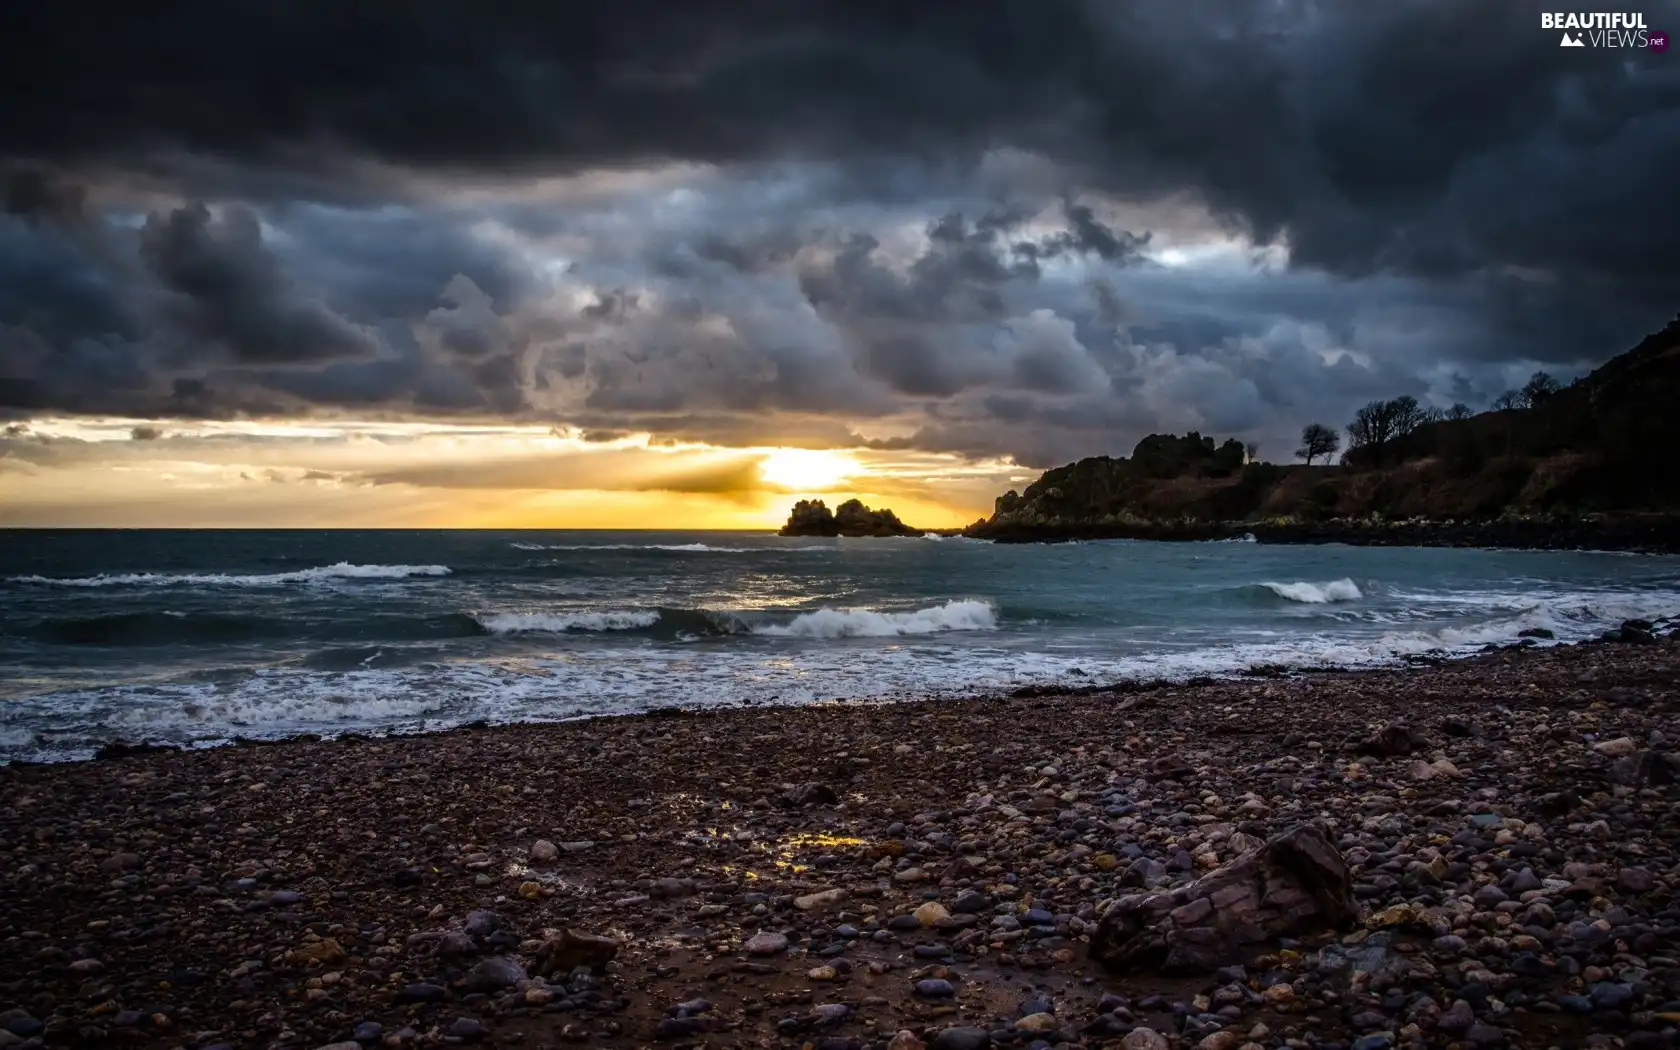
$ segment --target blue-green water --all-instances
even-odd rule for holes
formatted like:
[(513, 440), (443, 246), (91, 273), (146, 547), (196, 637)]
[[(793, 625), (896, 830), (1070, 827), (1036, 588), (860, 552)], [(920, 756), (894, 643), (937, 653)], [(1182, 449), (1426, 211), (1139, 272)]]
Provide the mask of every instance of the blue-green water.
[(1680, 613), (1680, 558), (1592, 553), (1109, 542), (1040, 546), (939, 539), (806, 540), (743, 532), (0, 532), (0, 757), (72, 757), (112, 738), (193, 741), (372, 728), (428, 729), (471, 720), (548, 720), (677, 704), (712, 705), (999, 691), (1025, 685), (1235, 673), (1253, 664), (1375, 665), (1432, 649), (1463, 652), (1543, 626), (1564, 640), (1588, 637), (1627, 617)]

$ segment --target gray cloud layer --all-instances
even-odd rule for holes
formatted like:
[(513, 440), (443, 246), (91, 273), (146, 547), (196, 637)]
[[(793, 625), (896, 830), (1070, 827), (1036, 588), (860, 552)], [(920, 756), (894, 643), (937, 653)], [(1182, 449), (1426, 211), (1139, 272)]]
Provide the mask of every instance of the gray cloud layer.
[[(0, 411), (210, 415), (329, 412), (528, 417), (715, 440), (828, 443), (890, 424), (900, 444), (1045, 462), (1123, 448), (1149, 429), (1199, 427), (1278, 441), (1310, 417), (1339, 415), (1371, 395), (1485, 398), (1537, 363), (1567, 371), (1610, 355), (1673, 314), (1680, 285), (1680, 211), (1664, 206), (1680, 163), (1680, 60), (1642, 51), (1561, 50), (1522, 6), (1409, 0), (1380, 5), (1222, 0), (1124, 5), (1066, 0), (965, 4), (640, 2), (504, 16), (479, 5), (411, 3), (400, 20), (375, 5), (228, 2), (166, 15), (50, 4), (0, 36), (0, 61), (28, 84), (0, 113)], [(1222, 235), (1288, 253), (1202, 258), (1196, 249)], [(1680, 4), (1643, 5), (1651, 25), (1680, 25)]]

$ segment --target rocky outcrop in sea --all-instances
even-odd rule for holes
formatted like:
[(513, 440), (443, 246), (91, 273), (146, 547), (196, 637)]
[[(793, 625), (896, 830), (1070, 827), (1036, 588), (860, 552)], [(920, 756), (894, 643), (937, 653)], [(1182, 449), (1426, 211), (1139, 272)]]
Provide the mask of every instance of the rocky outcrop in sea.
[(793, 506), (787, 522), (777, 534), (784, 536), (827, 537), (845, 536), (852, 537), (923, 536), (925, 531), (905, 525), (890, 509), (871, 509), (856, 499), (849, 499), (831, 511), (822, 500), (800, 500)]

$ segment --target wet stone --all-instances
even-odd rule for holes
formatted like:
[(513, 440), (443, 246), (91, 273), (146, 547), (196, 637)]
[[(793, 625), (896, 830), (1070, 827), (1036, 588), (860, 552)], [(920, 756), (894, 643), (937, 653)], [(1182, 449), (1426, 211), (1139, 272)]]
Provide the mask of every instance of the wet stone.
[(778, 932), (762, 931), (746, 939), (741, 948), (747, 955), (762, 957), (775, 956), (787, 950), (789, 942), (787, 936)]
[(410, 984), (401, 989), (397, 996), (397, 1001), (404, 1003), (423, 1003), (438, 1002), (447, 998), (448, 994), (446, 989), (439, 985), (421, 982)]
[(448, 1035), (456, 1039), (468, 1042), (475, 1042), (484, 1038), (488, 1033), (486, 1026), (475, 1018), (461, 1017), (453, 1021), (448, 1028)]
[(984, 1029), (969, 1027), (950, 1027), (937, 1032), (931, 1044), (932, 1050), (984, 1050), (992, 1045), (991, 1033)]

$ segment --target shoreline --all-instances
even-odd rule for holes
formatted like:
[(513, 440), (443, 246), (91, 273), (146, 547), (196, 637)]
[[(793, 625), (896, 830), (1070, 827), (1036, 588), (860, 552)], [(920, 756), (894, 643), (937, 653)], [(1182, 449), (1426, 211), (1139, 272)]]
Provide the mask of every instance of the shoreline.
[(1495, 652), (1601, 643), (1620, 639), (1631, 630), (1635, 644), (1680, 632), (1680, 615), (1626, 621), (1594, 638), (1554, 640), (1550, 632), (1522, 631), (1513, 639), (1412, 652), (1396, 652), (1369, 663), (1257, 663), (1218, 672), (1201, 672), (1175, 677), (1132, 677), (1091, 684), (1056, 683), (1020, 685), (1010, 689), (925, 691), (910, 695), (888, 694), (798, 702), (742, 702), (711, 705), (668, 705), (644, 710), (585, 714), (548, 719), (501, 720), (479, 719), (435, 727), (373, 726), (329, 732), (307, 730), (269, 735), (210, 737), (181, 741), (148, 738), (108, 740), (90, 753), (42, 758), (0, 758), (0, 772), (9, 766), (30, 767), (109, 761), (140, 755), (268, 747), (288, 743), (311, 744), (348, 740), (407, 738), (522, 725), (542, 726), (641, 717), (670, 717), (736, 711), (766, 711), (786, 708), (864, 706), (949, 702), (983, 702), (1042, 697), (1126, 696), (1172, 688), (1257, 679), (1286, 680), (1311, 675), (1368, 673), (1416, 667), (1438, 667)]
[[(1074, 1045), (1174, 1047), (1363, 1045), (1579, 1046), (1588, 1032), (1612, 1032), (1642, 1047), (1673, 1045), (1680, 985), (1680, 797), (1673, 754), (1680, 638), (1642, 645), (1591, 643), (1493, 652), (1429, 666), (1163, 684), (1130, 692), (675, 711), (387, 736), (147, 753), (114, 760), (0, 767), (0, 1012), (17, 1045), (314, 1048), (364, 1037), (357, 1045), (885, 1047)], [(1360, 915), (1354, 933), (1305, 937), (1214, 974), (1112, 973), (1090, 958), (1099, 904), (1149, 889), (1171, 889), (1230, 862), (1243, 845), (1316, 820), (1349, 866)], [(559, 927), (617, 939), (616, 960), (597, 973), (544, 964), (589, 957), (589, 941), (546, 942)], [(1366, 756), (1378, 728), (1402, 715), (1418, 735)]]
[(1615, 518), (1520, 519), (1450, 522), (1418, 521), (1380, 522), (1336, 518), (1319, 523), (1250, 521), (1213, 522), (1187, 521), (1122, 523), (1097, 521), (1047, 524), (981, 523), (964, 530), (963, 535), (999, 543), (1048, 543), (1112, 539), (1178, 542), (1239, 541), (1251, 535), (1256, 542), (1285, 545), (1343, 544), (1357, 546), (1398, 546), (1680, 554), (1680, 516), (1664, 514)]

